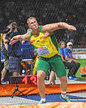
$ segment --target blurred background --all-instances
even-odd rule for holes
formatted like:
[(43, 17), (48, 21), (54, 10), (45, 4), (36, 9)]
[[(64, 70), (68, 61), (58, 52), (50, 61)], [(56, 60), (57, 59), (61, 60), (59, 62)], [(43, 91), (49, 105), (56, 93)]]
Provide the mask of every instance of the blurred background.
[(6, 29), (6, 27), (10, 22), (15, 21), (21, 26), (23, 26), (26, 30), (28, 29), (27, 22), (26, 22), (28, 17), (32, 16), (36, 17), (40, 25), (42, 24), (42, 25), (50, 23), (61, 22), (63, 21), (73, 25), (77, 27), (77, 31), (75, 32), (70, 32), (67, 30), (60, 30), (55, 32), (57, 38), (59, 43), (62, 40), (66, 41), (64, 42), (72, 41), (73, 43), (73, 47), (86, 47), (86, 0), (1, 0), (0, 3), (0, 34), (5, 27)]
[[(73, 43), (73, 47), (72, 52), (74, 58), (80, 63), (80, 67), (77, 72), (76, 74), (77, 80), (68, 80), (68, 85), (72, 85), (68, 87), (69, 97), (71, 98), (72, 102), (80, 102), (86, 102), (86, 0), (0, 0), (0, 54), (1, 52), (3, 41), (3, 30), (7, 28), (5, 27), (11, 23), (11, 22), (15, 22), (20, 26), (22, 30), (22, 34), (27, 32), (28, 28), (27, 21), (28, 18), (32, 16), (35, 17), (38, 21), (39, 25), (43, 25), (51, 23), (61, 22), (65, 22), (69, 24), (74, 25), (77, 29), (77, 31), (73, 31), (71, 32), (66, 29), (55, 31), (55, 35), (58, 41), (59, 44), (61, 40), (66, 42), (65, 43), (69, 42), (69, 41)], [(40, 99), (35, 88), (30, 89), (30, 86), (26, 85), (27, 84), (31, 84), (36, 85), (37, 83), (36, 71), (35, 64), (37, 65), (36, 61), (37, 57), (37, 56), (33, 54), (33, 50), (28, 40), (24, 42), (20, 42), (22, 43), (21, 48), (23, 55), (18, 59), (16, 65), (19, 61), (20, 63), (20, 71), (19, 75), (15, 76), (12, 76), (12, 73), (9, 72), (9, 68), (4, 71), (3, 70), (5, 66), (5, 65), (4, 66), (6, 59), (3, 53), (1, 56), (0, 73), (1, 80), (0, 81), (0, 103), (2, 105), (24, 105), (37, 104)], [(51, 92), (50, 94), (47, 98), (49, 102), (63, 102), (60, 98), (59, 89), (60, 91), (58, 84), (60, 84), (59, 80), (55, 75), (55, 83), (54, 87), (52, 82), (51, 88), (49, 87), (47, 91), (49, 95), (50, 90)], [(26, 97), (20, 97), (14, 98), (15, 100), (9, 98), (8, 96), (12, 96), (14, 92), (15, 97), (16, 96), (20, 96), (19, 92), (15, 94), (15, 90), (18, 90), (17, 87), (17, 83), (19, 86), (19, 90), (22, 92), (28, 96)], [(45, 84), (49, 84), (50, 73), (48, 72), (45, 79)], [(69, 70), (68, 70), (65, 66), (67, 75), (68, 75)], [(9, 62), (9, 55), (8, 57), (8, 61), (6, 64), (8, 64), (10, 68)], [(7, 86), (2, 86), (1, 84), (7, 84)], [(75, 106), (74, 105), (78, 105), (73, 103), (73, 108)], [(56, 93), (53, 91), (55, 91), (55, 87), (56, 85)], [(57, 95), (52, 95), (55, 93)], [(19, 107), (17, 106), (13, 106), (13, 107)], [(36, 96), (34, 95), (33, 94), (37, 94)], [(62, 103), (62, 108), (63, 108), (63, 104)], [(80, 108), (79, 106), (76, 108)], [(32, 96), (30, 96), (31, 94), (32, 93)], [(81, 103), (80, 103), (80, 107), (81, 106)], [(15, 64), (11, 65), (14, 66), (14, 65)], [(14, 69), (16, 69), (15, 66)], [(75, 100), (72, 99), (75, 98)], [(16, 48), (17, 49), (18, 45)], [(16, 59), (12, 60), (13, 61)]]
[[(80, 71), (81, 73), (81, 67), (85, 67), (86, 65), (86, 0), (1, 0), (0, 3), (0, 42), (1, 40), (2, 34), (4, 29), (5, 29), (7, 25), (14, 21), (17, 22), (18, 26), (21, 26), (22, 28), (23, 33), (24, 33), (28, 30), (27, 19), (32, 16), (37, 18), (36, 19), (38, 20), (39, 24), (39, 25), (43, 25), (51, 23), (60, 22), (65, 22), (69, 24), (74, 25), (77, 29), (77, 31), (74, 31), (70, 32), (70, 31), (66, 29), (62, 29), (57, 31), (55, 31), (55, 35), (58, 41), (58, 42), (63, 41), (65, 41), (65, 43), (69, 42), (69, 41), (73, 43), (73, 57), (77, 59), (77, 61), (81, 63), (80, 69), (78, 71), (76, 75), (79, 77), (81, 77)], [(30, 54), (25, 52), (29, 52), (29, 46), (27, 41), (23, 46), (23, 51), (26, 58), (23, 57), (23, 59), (25, 59), (32, 58), (28, 56)], [(86, 74), (86, 69), (85, 71), (85, 76)], [(2, 63), (3, 65), (3, 60)], [(3, 69), (3, 66), (2, 67)], [(8, 75), (9, 77), (9, 74)]]

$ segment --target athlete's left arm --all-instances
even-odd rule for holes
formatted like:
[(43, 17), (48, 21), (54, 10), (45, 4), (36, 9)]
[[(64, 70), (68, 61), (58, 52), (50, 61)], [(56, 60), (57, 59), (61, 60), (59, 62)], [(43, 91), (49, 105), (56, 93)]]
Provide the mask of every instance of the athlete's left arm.
[(70, 25), (64, 22), (60, 22), (58, 23), (54, 23), (45, 25), (42, 27), (42, 31), (45, 32), (46, 32), (46, 31), (51, 33), (51, 32), (61, 29), (65, 29), (63, 28), (70, 30), (70, 31), (77, 30), (75, 29), (77, 28), (72, 25)]

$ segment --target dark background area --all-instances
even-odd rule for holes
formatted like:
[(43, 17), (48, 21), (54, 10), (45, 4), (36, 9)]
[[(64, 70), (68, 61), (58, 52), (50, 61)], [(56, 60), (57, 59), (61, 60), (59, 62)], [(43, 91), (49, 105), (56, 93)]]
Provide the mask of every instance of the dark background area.
[(58, 40), (58, 42), (62, 40), (66, 41), (64, 42), (72, 41), (74, 45), (74, 47), (86, 47), (86, 0), (1, 0), (0, 3), (0, 32), (2, 32), (4, 28), (6, 28), (7, 25), (13, 21), (15, 21), (17, 22), (19, 26), (23, 26), (26, 30), (28, 29), (27, 22), (27, 18), (32, 16), (36, 17), (40, 25), (42, 24), (43, 25), (50, 23), (61, 22), (66, 22), (73, 25), (77, 28), (77, 31), (73, 32), (69, 32), (69, 31), (65, 29), (61, 30), (55, 32), (55, 34)]

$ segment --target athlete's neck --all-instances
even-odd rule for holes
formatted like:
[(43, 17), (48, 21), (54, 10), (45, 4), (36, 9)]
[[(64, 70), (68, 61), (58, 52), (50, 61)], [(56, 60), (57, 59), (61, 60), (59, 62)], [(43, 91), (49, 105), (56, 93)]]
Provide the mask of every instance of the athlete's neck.
[(40, 31), (38, 30), (40, 29), (35, 29), (37, 30), (32, 30), (32, 33), (35, 37), (39, 36)]

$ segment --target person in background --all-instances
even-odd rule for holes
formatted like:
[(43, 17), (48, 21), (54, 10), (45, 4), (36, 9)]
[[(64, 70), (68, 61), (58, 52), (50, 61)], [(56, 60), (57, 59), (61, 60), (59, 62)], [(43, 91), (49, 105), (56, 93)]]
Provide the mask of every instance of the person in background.
[(4, 58), (3, 52), (1, 52), (1, 60), (5, 59)]
[(68, 74), (68, 79), (71, 80), (77, 79), (77, 77), (75, 75), (77, 72), (80, 66), (80, 63), (79, 63), (73, 58), (72, 53), (72, 46), (73, 46), (72, 42), (68, 42), (67, 45), (66, 49), (65, 47), (64, 50), (65, 60), (70, 63), (70, 70)]
[[(34, 54), (33, 56), (33, 50), (31, 45), (29, 41), (29, 40), (25, 41), (22, 41), (22, 48), (21, 46), (22, 54), (23, 54), (22, 59), (27, 59), (27, 61), (23, 62), (23, 60), (21, 64), (23, 68), (23, 70), (24, 70), (26, 75), (32, 75), (32, 73), (33, 63), (32, 63), (34, 56), (33, 58)], [(28, 59), (32, 59), (32, 61), (30, 60)]]
[[(2, 30), (4, 31), (3, 34), (3, 38), (1, 51), (3, 52), (4, 58), (4, 66), (1, 72), (1, 82), (2, 84), (6, 84), (5, 77), (5, 76), (7, 72), (8, 70), (9, 72), (9, 61), (8, 48), (8, 44), (4, 42), (6, 41), (6, 37), (7, 35), (6, 34), (10, 32), (10, 28), (9, 24), (7, 27), (9, 30), (9, 31), (7, 30)], [(6, 32), (6, 33), (5, 34), (5, 32)]]
[(60, 47), (60, 52), (61, 58), (65, 66), (65, 69), (69, 69), (70, 72), (72, 70), (70, 69), (74, 67), (71, 67), (71, 63), (67, 60), (65, 60), (64, 47), (65, 49), (65, 42), (64, 41), (60, 41), (59, 45)]
[(4, 65), (3, 60), (4, 62), (4, 56), (2, 51), (1, 53), (1, 57), (0, 55), (1, 59), (1, 66), (0, 70), (1, 72), (4, 66), (2, 65)]
[[(2, 52), (1, 53), (1, 57), (0, 55), (1, 61), (1, 65), (0, 63), (1, 67), (0, 70), (1, 72), (4, 66), (2, 65), (4, 65), (3, 60), (4, 60), (4, 56)], [(2, 85), (2, 80), (1, 76), (2, 77), (0, 73), (0, 85), (1, 83)], [(5, 80), (3, 83), (6, 83)]]
[[(3, 58), (0, 59), (3, 60), (4, 58), (4, 63), (3, 61), (4, 65), (3, 68), (1, 72), (1, 84), (6, 84), (6, 83), (5, 79), (4, 79), (7, 72), (8, 70), (9, 72), (9, 56), (5, 54), (4, 53)], [(2, 51), (1, 54), (2, 56)]]
[(4, 34), (0, 33), (0, 51), (2, 47), (3, 35)]
[(65, 68), (69, 69), (70, 72), (70, 65), (71, 65), (69, 61), (65, 60), (64, 47), (65, 49), (65, 42), (64, 41), (60, 41), (59, 47), (60, 45), (60, 50), (61, 58), (65, 66)]
[(5, 40), (5, 44), (6, 42), (8, 44), (8, 48), (9, 60), (9, 71), (13, 76), (17, 76), (20, 75), (20, 68), (21, 64), (20, 66), (22, 53), (21, 48), (21, 44), (22, 46), (21, 41), (11, 41), (10, 43), (10, 41), (11, 38), (21, 33), (18, 32), (17, 23), (15, 22), (13, 22), (10, 24), (9, 25), (11, 31), (8, 37), (11, 37), (10, 38), (10, 39), (8, 38)]

